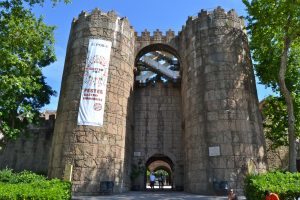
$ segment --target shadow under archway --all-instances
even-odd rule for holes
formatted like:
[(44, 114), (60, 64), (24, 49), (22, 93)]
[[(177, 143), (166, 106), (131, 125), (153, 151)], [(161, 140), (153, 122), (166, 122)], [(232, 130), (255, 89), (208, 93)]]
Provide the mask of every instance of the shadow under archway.
[[(146, 166), (147, 171), (146, 169), (144, 180), (145, 178), (146, 187), (145, 185), (146, 190), (171, 190), (173, 189), (174, 171), (174, 166), (173, 162), (169, 157), (162, 154), (155, 154), (148, 159), (145, 166)], [(155, 179), (154, 187), (152, 189), (150, 186), (150, 182), (149, 177), (151, 172), (153, 172), (154, 173), (156, 178)]]

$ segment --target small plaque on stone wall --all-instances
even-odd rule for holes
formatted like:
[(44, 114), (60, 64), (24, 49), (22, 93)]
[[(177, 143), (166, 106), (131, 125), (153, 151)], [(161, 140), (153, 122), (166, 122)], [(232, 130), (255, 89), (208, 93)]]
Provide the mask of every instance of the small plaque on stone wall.
[(220, 147), (218, 146), (212, 146), (214, 147), (209, 147), (209, 156), (220, 156)]
[(72, 177), (73, 165), (69, 164), (66, 164), (65, 167), (64, 175), (63, 180), (68, 181), (72, 181)]
[(141, 156), (141, 152), (134, 152), (134, 157), (137, 157)]

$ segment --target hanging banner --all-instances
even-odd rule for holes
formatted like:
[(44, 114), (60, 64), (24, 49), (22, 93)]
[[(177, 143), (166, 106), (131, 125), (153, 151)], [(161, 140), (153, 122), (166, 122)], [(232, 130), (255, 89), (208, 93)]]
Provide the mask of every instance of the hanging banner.
[(105, 104), (106, 90), (108, 75), (110, 55), (112, 43), (108, 41), (100, 39), (90, 39), (89, 41), (88, 52), (85, 69), (79, 109), (78, 120), (78, 125), (103, 126), (103, 119)]

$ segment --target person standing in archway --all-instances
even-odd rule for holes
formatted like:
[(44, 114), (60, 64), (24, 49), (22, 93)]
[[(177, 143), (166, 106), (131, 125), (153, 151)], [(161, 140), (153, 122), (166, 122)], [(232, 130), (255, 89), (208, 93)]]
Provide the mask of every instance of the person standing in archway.
[(150, 178), (150, 188), (153, 189), (154, 189), (155, 179), (156, 178), (153, 171), (152, 173), (151, 171), (150, 175), (149, 180)]
[(164, 183), (164, 177), (162, 173), (158, 178), (159, 186), (160, 189), (163, 189)]
[(165, 176), (163, 175), (161, 175), (161, 182), (162, 190), (164, 188)]
[(159, 187), (161, 190), (162, 186), (161, 188), (162, 185), (162, 181), (161, 177), (162, 179), (161, 174), (158, 178)]

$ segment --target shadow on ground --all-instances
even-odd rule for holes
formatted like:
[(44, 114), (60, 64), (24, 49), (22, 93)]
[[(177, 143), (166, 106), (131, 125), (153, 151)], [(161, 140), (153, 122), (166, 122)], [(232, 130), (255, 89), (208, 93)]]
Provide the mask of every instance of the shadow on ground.
[[(76, 200), (227, 200), (227, 197), (223, 196), (208, 196), (192, 194), (187, 193), (183, 192), (169, 192), (157, 191), (153, 192), (148, 191), (144, 192), (130, 192), (119, 194), (112, 195), (92, 196), (75, 196), (71, 199)], [(246, 198), (242, 197), (238, 198), (243, 200)]]

